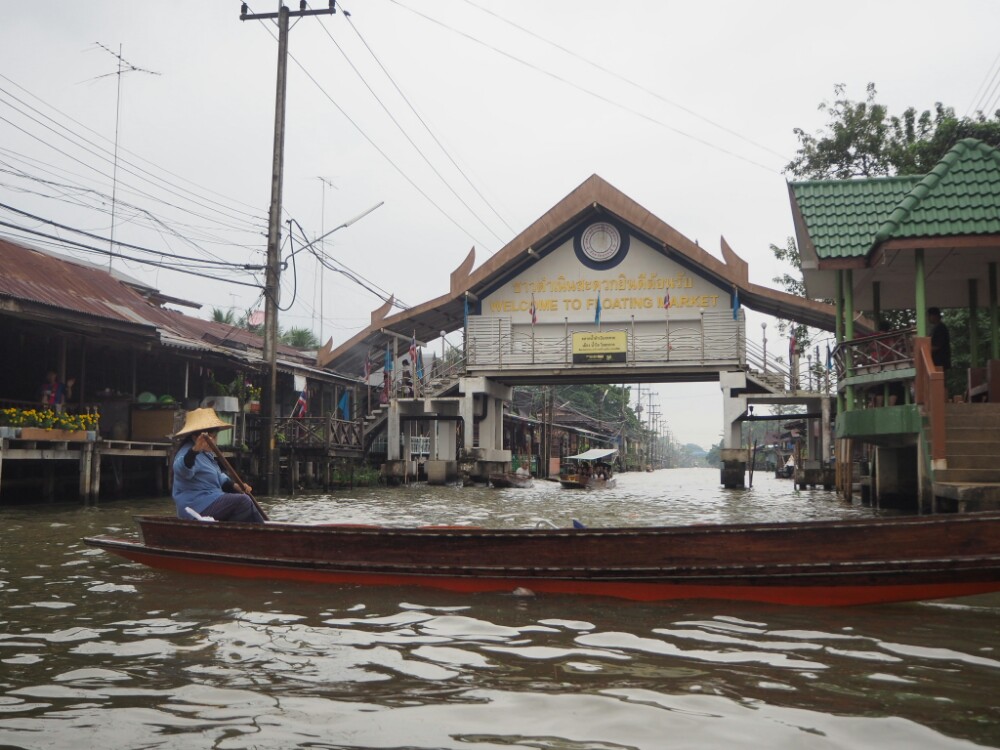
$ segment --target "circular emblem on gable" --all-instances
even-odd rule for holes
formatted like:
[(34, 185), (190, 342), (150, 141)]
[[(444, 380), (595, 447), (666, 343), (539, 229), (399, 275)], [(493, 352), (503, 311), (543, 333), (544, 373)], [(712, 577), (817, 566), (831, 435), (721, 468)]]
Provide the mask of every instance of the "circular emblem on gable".
[(574, 248), (578, 259), (586, 266), (595, 270), (611, 268), (619, 264), (624, 258), (628, 251), (629, 245), (629, 236), (627, 231), (617, 222), (609, 220), (595, 222), (587, 226), (575, 237)]
[(617, 254), (621, 247), (621, 235), (616, 227), (606, 222), (597, 222), (586, 228), (581, 237), (581, 248), (584, 254), (593, 261), (601, 263), (609, 261)]

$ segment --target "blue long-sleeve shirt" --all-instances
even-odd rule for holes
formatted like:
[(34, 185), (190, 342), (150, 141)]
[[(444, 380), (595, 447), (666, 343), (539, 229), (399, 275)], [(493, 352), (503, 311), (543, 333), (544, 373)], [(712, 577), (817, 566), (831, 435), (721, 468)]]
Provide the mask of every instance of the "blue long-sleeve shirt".
[(184, 508), (189, 507), (201, 514), (210, 505), (222, 495), (233, 488), (233, 484), (229, 477), (219, 468), (215, 456), (208, 452), (193, 452), (194, 440), (187, 440), (179, 449), (173, 461), (173, 495), (178, 517), (187, 520), (191, 518)]

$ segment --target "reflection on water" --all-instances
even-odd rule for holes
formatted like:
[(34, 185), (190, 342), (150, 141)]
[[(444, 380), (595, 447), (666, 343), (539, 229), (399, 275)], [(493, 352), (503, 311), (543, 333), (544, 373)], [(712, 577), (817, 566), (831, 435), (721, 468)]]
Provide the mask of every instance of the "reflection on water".
[[(169, 510), (169, 500), (78, 507), (0, 509), (0, 747), (43, 748), (248, 748), (452, 748), (466, 750), (533, 748), (569, 750), (753, 747), (822, 748), (951, 748), (1000, 745), (998, 624), (1000, 597), (846, 609), (812, 609), (725, 602), (636, 603), (587, 597), (456, 594), (422, 589), (342, 587), (199, 578), (149, 570), (83, 546), (81, 537), (93, 533), (133, 534), (131, 514)], [(789, 483), (757, 474), (754, 489), (736, 492), (717, 488), (717, 471), (679, 470), (620, 476), (619, 487), (607, 493), (571, 492), (540, 481), (530, 490), (412, 487), (262, 501), (274, 519), (389, 523), (469, 523), (492, 526), (531, 526), (542, 518), (564, 526), (574, 517), (592, 526), (831, 518), (872, 513), (841, 503), (830, 492), (794, 492)]]

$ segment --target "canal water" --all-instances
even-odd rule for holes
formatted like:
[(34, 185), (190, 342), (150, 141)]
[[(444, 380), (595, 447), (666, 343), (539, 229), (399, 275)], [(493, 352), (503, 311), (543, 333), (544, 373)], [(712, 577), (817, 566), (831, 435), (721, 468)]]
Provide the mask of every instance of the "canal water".
[[(833, 610), (711, 601), (640, 603), (585, 597), (446, 593), (426, 589), (325, 586), (216, 579), (154, 571), (84, 546), (80, 538), (93, 534), (132, 535), (132, 514), (171, 511), (169, 499), (107, 503), (97, 507), (0, 507), (0, 748), (381, 748), (399, 750), (606, 750), (682, 748), (1000, 748), (1000, 596)], [(274, 520), (382, 523), (393, 525), (459, 523), (506, 527), (538, 524), (638, 525), (834, 518), (872, 515), (873, 510), (839, 501), (831, 491), (795, 491), (789, 481), (757, 473), (752, 490), (719, 489), (717, 470), (684, 469), (620, 475), (617, 489), (602, 493), (562, 491), (556, 483), (536, 482), (532, 490), (414, 486), (261, 500)]]

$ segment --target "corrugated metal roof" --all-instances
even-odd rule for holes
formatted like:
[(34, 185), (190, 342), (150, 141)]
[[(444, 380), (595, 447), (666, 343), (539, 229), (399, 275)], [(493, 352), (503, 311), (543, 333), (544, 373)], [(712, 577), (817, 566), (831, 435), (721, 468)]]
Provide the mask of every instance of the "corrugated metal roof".
[[(0, 240), (0, 297), (7, 297), (21, 302), (49, 307), (69, 318), (81, 315), (129, 326), (141, 326), (145, 335), (156, 338), (164, 346), (223, 357), (251, 366), (260, 366), (262, 362), (263, 339), (245, 328), (188, 316), (178, 311), (162, 308), (150, 301), (137, 290), (144, 286), (135, 280), (117, 277), (105, 269), (56, 254)], [(353, 380), (316, 367), (314, 358), (293, 347), (278, 345), (279, 362), (285, 370), (338, 380)], [(146, 288), (156, 299), (161, 297), (156, 289)]]
[(921, 176), (800, 182), (789, 184), (818, 259), (865, 257), (875, 246), (886, 240), (915, 237), (983, 235), (1000, 233), (1000, 150), (972, 138), (957, 142), (928, 175)]
[(141, 295), (104, 270), (0, 239), (0, 294), (23, 302), (35, 303), (94, 317), (124, 323), (150, 327), (159, 327), (169, 323), (164, 310), (149, 303)]

